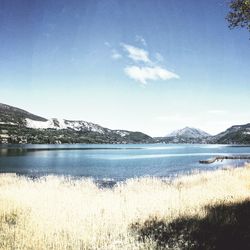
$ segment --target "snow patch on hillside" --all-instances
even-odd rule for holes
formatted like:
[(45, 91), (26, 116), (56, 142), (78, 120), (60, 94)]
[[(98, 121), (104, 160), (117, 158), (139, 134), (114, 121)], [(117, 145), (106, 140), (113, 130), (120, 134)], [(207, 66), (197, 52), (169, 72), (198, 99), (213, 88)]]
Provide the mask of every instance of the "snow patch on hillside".
[(54, 123), (52, 119), (45, 121), (38, 121), (27, 118), (25, 119), (26, 121), (26, 127), (36, 129), (42, 129), (55, 128)]
[(129, 135), (130, 133), (128, 131), (116, 130), (115, 133), (123, 137)]
[(68, 128), (79, 131), (83, 130), (95, 132), (102, 133), (102, 134), (105, 133), (105, 129), (100, 126), (96, 124), (91, 123), (84, 121), (76, 121), (64, 120), (64, 122), (67, 128), (70, 129)]
[(105, 129), (100, 126), (96, 124), (85, 122), (87, 121), (73, 121), (62, 119), (50, 119), (46, 121), (37, 121), (27, 118), (26, 119), (26, 127), (36, 129), (58, 129), (56, 130), (65, 129), (71, 129), (77, 131), (89, 131), (101, 133), (105, 133)]
[(8, 122), (0, 122), (1, 125), (14, 125), (14, 126), (18, 125), (18, 123)]

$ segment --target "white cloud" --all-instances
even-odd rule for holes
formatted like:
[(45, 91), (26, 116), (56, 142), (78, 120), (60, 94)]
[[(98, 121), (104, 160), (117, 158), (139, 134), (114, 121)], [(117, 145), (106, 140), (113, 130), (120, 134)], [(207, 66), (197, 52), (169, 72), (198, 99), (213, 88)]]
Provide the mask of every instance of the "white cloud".
[(124, 49), (128, 54), (128, 57), (132, 59), (133, 61), (137, 62), (141, 61), (145, 63), (149, 63), (151, 62), (149, 58), (148, 53), (146, 50), (132, 46), (133, 45), (123, 44), (123, 43), (121, 44)]
[(111, 57), (116, 60), (122, 58), (122, 55), (119, 53), (114, 49), (113, 48)]
[(140, 42), (143, 46), (147, 46), (146, 40), (141, 36), (137, 35), (136, 36), (135, 40), (138, 42)]
[(178, 75), (163, 68), (159, 66), (149, 67), (129, 66), (124, 69), (124, 70), (127, 75), (131, 78), (143, 84), (147, 84), (147, 80), (161, 80), (178, 79), (179, 77)]
[[(164, 60), (163, 56), (159, 53), (154, 53), (154, 60), (150, 60), (149, 56), (149, 52), (147, 50), (124, 43), (119, 44), (127, 54), (127, 57), (131, 59), (134, 65), (128, 65), (124, 67), (124, 71), (126, 75), (130, 77), (130, 78), (143, 84), (147, 84), (147, 81), (152, 80), (152, 81), (157, 80), (162, 80), (177, 79), (180, 77), (176, 74), (166, 69), (160, 65)], [(136, 40), (140, 41), (142, 44), (146, 45), (146, 42), (142, 36), (136, 36)], [(114, 54), (112, 58), (117, 59), (122, 55), (118, 50), (118, 55)]]

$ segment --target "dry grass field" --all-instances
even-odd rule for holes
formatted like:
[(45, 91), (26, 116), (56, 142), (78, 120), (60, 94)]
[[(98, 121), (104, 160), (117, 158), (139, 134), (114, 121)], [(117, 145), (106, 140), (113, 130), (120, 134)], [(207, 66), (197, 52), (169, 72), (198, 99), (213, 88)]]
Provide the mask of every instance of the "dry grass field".
[(49, 176), (34, 180), (12, 174), (0, 174), (0, 249), (28, 249), (33, 250), (62, 249), (112, 249), (116, 250), (125, 249), (218, 249), (228, 243), (228, 249), (241, 241), (244, 250), (249, 241), (250, 207), (248, 201), (250, 194), (250, 165), (240, 168), (230, 168), (211, 172), (197, 173), (192, 175), (180, 177), (174, 180), (162, 180), (155, 178), (146, 178), (130, 179), (111, 188), (99, 188), (91, 179), (83, 179), (77, 180), (64, 177)]

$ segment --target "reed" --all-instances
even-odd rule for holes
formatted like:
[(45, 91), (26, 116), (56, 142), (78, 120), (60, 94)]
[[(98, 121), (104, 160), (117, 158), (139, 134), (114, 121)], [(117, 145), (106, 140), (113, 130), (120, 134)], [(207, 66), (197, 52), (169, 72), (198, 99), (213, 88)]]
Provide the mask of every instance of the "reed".
[(130, 179), (111, 188), (100, 188), (90, 179), (72, 179), (67, 177), (51, 176), (44, 177), (34, 180), (13, 174), (0, 174), (0, 249), (42, 249), (133, 249), (154, 249), (158, 248), (156, 239), (150, 236), (140, 240), (140, 231), (135, 229), (135, 224), (140, 230), (151, 217), (156, 221), (163, 221), (166, 225), (181, 218), (186, 218), (194, 216), (201, 219), (207, 216), (207, 206), (213, 206), (243, 202), (249, 198), (250, 192), (250, 165), (240, 168), (231, 168), (209, 172), (195, 173), (191, 175), (179, 177), (173, 180), (153, 178), (140, 178)]

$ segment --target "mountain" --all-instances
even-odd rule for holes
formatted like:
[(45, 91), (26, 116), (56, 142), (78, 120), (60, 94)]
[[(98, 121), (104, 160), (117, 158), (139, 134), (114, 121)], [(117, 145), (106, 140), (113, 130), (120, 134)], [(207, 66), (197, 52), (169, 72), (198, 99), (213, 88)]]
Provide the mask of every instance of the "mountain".
[(153, 138), (143, 133), (124, 130), (114, 130), (106, 128), (94, 123), (78, 120), (56, 119), (58, 118), (49, 119), (33, 114), (21, 109), (0, 103), (0, 144), (3, 143), (113, 143), (169, 143), (205, 143), (232, 144), (250, 144), (250, 123), (242, 125), (236, 125), (229, 128), (223, 132), (213, 136), (199, 129), (187, 127), (173, 132), (164, 137)]
[(192, 143), (215, 144), (250, 144), (250, 123), (242, 125), (235, 125), (220, 133), (214, 136), (212, 136), (205, 132), (199, 129), (186, 127), (182, 129), (173, 132), (164, 137), (160, 137), (156, 138), (156, 142), (169, 143)]
[(197, 128), (185, 127), (185, 128), (173, 131), (173, 132), (169, 134), (164, 137), (160, 137), (156, 138), (157, 142), (170, 143), (207, 143), (207, 139), (211, 137), (209, 134)]
[(0, 104), (0, 143), (149, 143), (154, 142), (154, 139), (143, 133), (124, 130), (114, 130), (103, 127), (97, 124), (85, 121), (78, 121), (54, 118), (52, 119), (47, 119), (30, 113), (24, 110), (4, 104)]
[(242, 125), (235, 125), (229, 128), (223, 132), (218, 134), (218, 135), (212, 137), (211, 140), (212, 143), (227, 144), (250, 144), (250, 123)]
[(194, 138), (203, 138), (211, 136), (207, 133), (201, 130), (196, 128), (186, 127), (185, 128), (177, 130), (174, 131), (166, 136), (167, 137), (177, 137)]

